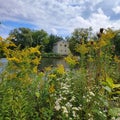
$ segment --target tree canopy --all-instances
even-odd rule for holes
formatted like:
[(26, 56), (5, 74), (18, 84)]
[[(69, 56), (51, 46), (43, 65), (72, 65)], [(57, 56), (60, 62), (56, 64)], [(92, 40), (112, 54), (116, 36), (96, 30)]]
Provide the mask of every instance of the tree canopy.
[[(40, 47), (41, 52), (45, 52), (48, 53), (52, 52), (52, 50), (55, 42), (56, 43), (58, 41), (63, 40), (63, 37), (51, 34), (50, 35), (44, 30), (43, 29), (39, 30), (32, 30), (28, 28), (20, 27), (22, 28), (16, 28), (11, 31), (9, 35), (14, 37), (13, 38), (12, 41), (18, 46), (20, 46), (20, 49), (23, 49), (27, 47), (36, 47), (38, 44)], [(66, 39), (69, 43), (69, 48), (72, 54), (74, 55), (78, 55), (79, 53), (75, 50), (77, 45), (79, 44), (80, 45), (85, 44), (92, 38), (94, 40), (98, 39), (100, 35), (101, 34), (95, 34), (97, 35), (92, 37), (92, 29), (91, 27), (89, 28), (76, 28), (71, 35), (71, 36), (66, 37)], [(113, 37), (114, 41), (112, 43), (115, 47), (115, 53), (116, 55), (120, 55), (120, 30), (113, 31), (116, 33), (116, 34), (114, 38)], [(104, 29), (99, 29), (102, 30)]]
[(71, 52), (75, 55), (77, 55), (78, 54), (75, 49), (77, 44), (87, 43), (88, 40), (91, 34), (92, 30), (91, 26), (90, 28), (79, 28), (75, 29), (70, 38), (68, 39), (69, 43), (69, 47)]
[(114, 38), (113, 39), (113, 43), (115, 47), (115, 55), (120, 56), (120, 30), (115, 31), (116, 34)]
[(26, 47), (31, 47), (32, 45), (33, 40), (32, 35), (32, 31), (28, 28), (17, 28), (13, 30), (12, 30), (9, 35), (12, 35), (13, 37), (12, 41), (18, 46), (20, 45), (20, 49), (24, 49)]
[(12, 41), (18, 46), (20, 46), (20, 49), (23, 49), (27, 47), (35, 47), (39, 45), (40, 47), (41, 52), (48, 52), (46, 53), (52, 52), (53, 47), (54, 43), (55, 43), (60, 40), (63, 40), (63, 38), (59, 36), (51, 34), (50, 35), (44, 30), (43, 29), (39, 30), (32, 30), (28, 28), (17, 28), (13, 30), (12, 30), (9, 35), (12, 36), (13, 36), (13, 37)]

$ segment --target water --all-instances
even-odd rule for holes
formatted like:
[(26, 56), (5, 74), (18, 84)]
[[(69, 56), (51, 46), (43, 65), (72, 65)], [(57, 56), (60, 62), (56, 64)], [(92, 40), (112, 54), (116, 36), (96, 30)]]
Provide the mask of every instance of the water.
[(44, 69), (44, 67), (52, 66), (53, 67), (57, 67), (57, 65), (62, 64), (65, 68), (66, 69), (70, 68), (69, 67), (67, 63), (65, 62), (64, 58), (42, 58), (40, 62), (39, 68), (40, 70)]
[(2, 72), (7, 64), (7, 62), (8, 62), (6, 58), (1, 58), (0, 61), (0, 74)]
[[(69, 67), (67, 63), (65, 62), (64, 58), (42, 58), (40, 62), (39, 69), (39, 70), (43, 70), (45, 66), (46, 67), (50, 66), (54, 67), (57, 67), (57, 65), (62, 64), (65, 68), (67, 71), (69, 68)], [(1, 58), (0, 61), (0, 74), (2, 72), (7, 64), (7, 62), (8, 62), (6, 58)]]

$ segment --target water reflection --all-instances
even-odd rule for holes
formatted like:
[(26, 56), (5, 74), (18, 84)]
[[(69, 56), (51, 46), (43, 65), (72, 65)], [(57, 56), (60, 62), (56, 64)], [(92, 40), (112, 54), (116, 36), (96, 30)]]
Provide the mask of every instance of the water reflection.
[(7, 62), (8, 62), (6, 58), (1, 58), (0, 61), (0, 72), (2, 72), (7, 64)]
[(68, 65), (64, 59), (65, 58), (42, 58), (39, 66), (39, 70), (41, 70), (45, 68), (43, 67), (54, 66), (52, 67), (57, 67), (58, 64), (62, 64), (65, 68), (66, 69), (70, 68), (68, 66)]

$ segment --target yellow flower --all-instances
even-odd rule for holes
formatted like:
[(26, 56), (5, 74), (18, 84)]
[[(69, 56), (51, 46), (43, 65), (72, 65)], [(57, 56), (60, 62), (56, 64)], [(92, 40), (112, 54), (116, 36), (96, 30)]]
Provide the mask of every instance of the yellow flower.
[(65, 72), (64, 66), (61, 64), (59, 64), (57, 68), (57, 73), (62, 74), (66, 73)]
[(55, 92), (55, 89), (53, 83), (49, 88), (49, 93), (51, 93)]
[(77, 45), (76, 47), (76, 51), (82, 54), (84, 54), (88, 53), (89, 50), (88, 49), (86, 45), (87, 44), (83, 44), (81, 45)]
[(11, 74), (9, 74), (8, 77), (9, 80), (16, 78), (17, 74), (15, 73)]
[(120, 59), (115, 55), (114, 60), (116, 61), (114, 62), (120, 63)]
[(45, 67), (45, 71), (47, 71), (47, 72), (51, 70), (52, 69), (50, 65), (49, 67)]
[(11, 47), (15, 47), (17, 46), (13, 43), (9, 43), (8, 46)]
[(104, 52), (102, 51), (100, 51), (100, 56), (103, 56), (104, 54)]
[(107, 43), (103, 40), (101, 39), (98, 44), (100, 46), (98, 47), (103, 47), (107, 45)]
[(0, 35), (0, 41), (4, 40), (3, 39)]
[(45, 75), (45, 73), (43, 72), (38, 72), (38, 76), (40, 77), (44, 77)]
[(91, 40), (89, 42), (88, 40), (87, 46), (93, 46), (97, 43), (95, 41)]
[(70, 55), (66, 57), (65, 60), (70, 66), (75, 66), (78, 62), (78, 61), (77, 57)]
[(88, 60), (88, 62), (93, 62), (95, 60), (91, 57), (89, 57)]
[(36, 65), (38, 65), (40, 62), (38, 58), (36, 58), (32, 60), (32, 63)]
[(9, 60), (7, 61), (11, 61), (15, 62), (20, 63), (20, 60), (18, 58), (14, 57), (10, 58), (6, 58)]
[(38, 45), (37, 47), (33, 47), (29, 48), (31, 54), (32, 53), (36, 53), (40, 54), (40, 52), (38, 48)]
[(33, 72), (36, 73), (37, 73), (37, 69), (38, 70), (36, 65), (33, 69)]
[(47, 77), (52, 78), (56, 78), (56, 74), (51, 74)]

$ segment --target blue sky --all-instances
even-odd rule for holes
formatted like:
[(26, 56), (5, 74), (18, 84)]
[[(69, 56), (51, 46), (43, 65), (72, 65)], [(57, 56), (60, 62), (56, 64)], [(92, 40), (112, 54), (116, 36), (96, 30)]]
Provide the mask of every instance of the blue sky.
[(120, 27), (120, 0), (69, 0), (0, 0), (0, 20), (2, 24), (0, 24), (0, 35), (4, 37), (8, 36), (9, 32), (15, 28), (22, 27), (27, 27), (36, 30), (43, 29), (49, 33), (56, 34), (56, 35), (65, 36), (69, 35), (73, 32), (75, 28), (85, 28), (92, 27), (96, 33), (101, 27), (107, 28), (110, 27), (114, 27), (115, 29), (119, 29)]

